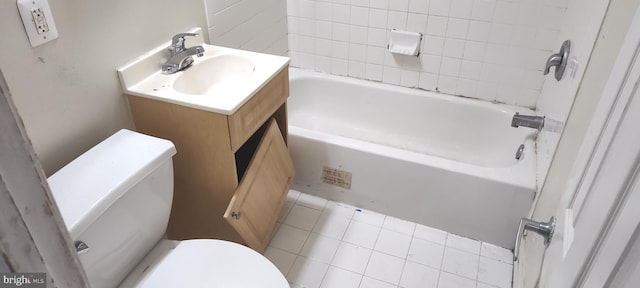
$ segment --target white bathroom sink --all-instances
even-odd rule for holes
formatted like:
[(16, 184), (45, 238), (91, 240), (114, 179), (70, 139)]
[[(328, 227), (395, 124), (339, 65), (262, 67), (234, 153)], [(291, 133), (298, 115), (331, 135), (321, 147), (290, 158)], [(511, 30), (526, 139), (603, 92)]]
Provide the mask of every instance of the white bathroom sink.
[[(280, 56), (259, 53), (205, 44), (201, 37), (190, 37), (186, 43), (187, 47), (201, 45), (205, 51), (202, 57), (194, 57), (194, 62), (190, 67), (173, 74), (161, 74), (161, 65), (165, 62), (168, 55), (167, 49), (169, 42), (141, 56), (118, 69), (120, 80), (125, 94), (148, 98), (228, 115), (232, 114), (251, 98), (257, 91), (289, 64), (289, 58)], [(198, 28), (188, 32), (201, 34), (202, 30)]]
[(187, 94), (196, 95), (217, 95), (224, 97), (222, 89), (233, 89), (232, 86), (241, 85), (249, 79), (255, 70), (255, 63), (248, 58), (236, 55), (219, 55), (207, 59), (184, 70), (178, 78), (174, 81), (173, 87), (176, 91)]

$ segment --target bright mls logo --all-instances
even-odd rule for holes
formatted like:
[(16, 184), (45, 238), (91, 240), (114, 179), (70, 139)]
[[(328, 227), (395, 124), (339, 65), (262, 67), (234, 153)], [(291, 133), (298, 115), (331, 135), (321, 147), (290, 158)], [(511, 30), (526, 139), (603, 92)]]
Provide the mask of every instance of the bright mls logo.
[(0, 288), (13, 288), (17, 287), (24, 288), (46, 288), (46, 273), (0, 273)]

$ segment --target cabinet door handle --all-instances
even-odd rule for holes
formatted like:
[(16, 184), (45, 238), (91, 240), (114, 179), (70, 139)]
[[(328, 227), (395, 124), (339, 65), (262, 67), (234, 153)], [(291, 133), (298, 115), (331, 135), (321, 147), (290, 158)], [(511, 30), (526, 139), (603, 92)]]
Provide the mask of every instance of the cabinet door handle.
[(231, 214), (232, 217), (237, 220), (240, 219), (241, 215), (241, 212), (237, 212), (233, 211)]

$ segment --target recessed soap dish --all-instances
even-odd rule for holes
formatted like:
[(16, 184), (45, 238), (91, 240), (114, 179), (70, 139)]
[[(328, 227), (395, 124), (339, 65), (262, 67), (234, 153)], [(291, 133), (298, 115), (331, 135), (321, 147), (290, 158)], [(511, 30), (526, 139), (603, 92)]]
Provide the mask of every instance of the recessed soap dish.
[(420, 52), (420, 46), (422, 38), (422, 34), (418, 32), (405, 31), (397, 30), (392, 30), (390, 34), (388, 49), (391, 53), (414, 56), (418, 56)]

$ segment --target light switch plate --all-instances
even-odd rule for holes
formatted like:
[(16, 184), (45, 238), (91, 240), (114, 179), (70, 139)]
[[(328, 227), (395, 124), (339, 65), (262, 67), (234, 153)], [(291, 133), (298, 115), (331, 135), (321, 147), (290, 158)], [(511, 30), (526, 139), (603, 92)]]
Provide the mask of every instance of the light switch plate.
[(17, 0), (17, 4), (23, 23), (26, 32), (32, 47), (35, 47), (56, 39), (58, 36), (52, 13), (47, 0)]

